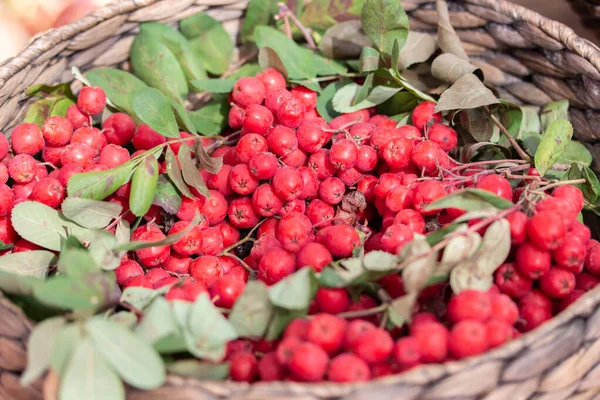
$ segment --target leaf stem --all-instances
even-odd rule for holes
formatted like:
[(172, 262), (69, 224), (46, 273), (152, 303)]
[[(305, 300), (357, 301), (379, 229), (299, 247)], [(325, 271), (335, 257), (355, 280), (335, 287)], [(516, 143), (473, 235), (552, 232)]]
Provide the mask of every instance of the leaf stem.
[(497, 117), (492, 113), (490, 109), (486, 105), (485, 109), (488, 114), (493, 122), (498, 127), (505, 137), (506, 137), (522, 159), (528, 162), (532, 161), (528, 154), (523, 150), (514, 138)]
[(382, 304), (378, 306), (373, 308), (363, 310), (343, 312), (335, 315), (340, 318), (350, 319), (363, 317), (372, 315), (380, 313), (384, 311), (388, 308), (388, 304)]
[(286, 33), (288, 37), (292, 38), (291, 29), (289, 25), (289, 19), (291, 19), (301, 32), (306, 40), (308, 45), (312, 50), (316, 49), (316, 45), (312, 37), (310, 30), (304, 26), (296, 16), (295, 16), (284, 2), (280, 2), (277, 4), (279, 8), (278, 16), (284, 19)]
[(230, 257), (238, 261), (247, 271), (252, 272), (254, 271), (249, 265), (240, 258), (237, 256), (233, 254), (228, 252), (225, 252), (220, 254), (221, 255)]
[(548, 189), (564, 185), (571, 185), (583, 183), (587, 182), (586, 179), (575, 179), (573, 180), (561, 181), (547, 184), (540, 187), (539, 189), (542, 191), (548, 190)]
[(469, 168), (471, 167), (475, 167), (489, 165), (504, 163), (516, 163), (521, 164), (528, 163), (527, 161), (519, 159), (506, 159), (502, 160), (489, 160), (463, 164), (460, 165), (451, 169), (454, 172)]

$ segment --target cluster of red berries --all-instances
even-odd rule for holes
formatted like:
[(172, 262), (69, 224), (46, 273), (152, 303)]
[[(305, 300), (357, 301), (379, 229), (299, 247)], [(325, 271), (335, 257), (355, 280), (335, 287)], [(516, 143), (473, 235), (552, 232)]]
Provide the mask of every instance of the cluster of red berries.
[[(396, 254), (418, 234), (429, 234), (465, 213), (459, 209), (429, 210), (424, 206), (459, 189), (472, 186), (518, 202), (525, 187), (513, 190), (508, 179), (478, 166), (462, 168), (447, 154), (457, 146), (457, 136), (430, 102), (420, 103), (412, 113), (411, 125), (401, 125), (371, 109), (344, 114), (327, 123), (316, 111), (316, 93), (300, 85), (288, 91), (284, 76), (270, 67), (254, 77), (240, 78), (230, 96), (229, 126), (234, 132), (223, 135), (236, 142), (218, 147), (211, 156), (223, 156), (224, 165), (216, 175), (200, 171), (211, 193), (207, 199), (192, 188), (195, 198), (183, 197), (181, 207), (174, 216), (153, 205), (132, 234), (132, 240), (154, 242), (187, 229), (187, 233), (175, 244), (141, 249), (126, 255), (115, 272), (119, 286), (157, 288), (172, 284), (165, 298), (193, 302), (201, 293), (208, 292), (217, 306), (230, 309), (244, 290), (251, 272), (268, 285), (275, 284), (300, 268), (309, 267), (319, 272), (334, 260), (351, 256), (365, 234), (364, 251), (381, 250)], [(279, 341), (237, 339), (229, 344), (227, 357), (233, 380), (358, 381), (400, 372), (424, 363), (441, 362), (475, 355), (497, 346), (546, 321), (600, 281), (600, 249), (587, 227), (575, 220), (584, 203), (580, 189), (562, 185), (536, 204), (531, 217), (518, 210), (508, 215), (513, 247), (508, 260), (495, 272), (495, 285), (487, 292), (467, 291), (449, 297), (447, 284), (432, 285), (421, 292), (410, 327), (388, 331), (380, 327), (380, 312), (348, 320), (341, 316), (378, 308), (378, 301), (365, 293), (355, 302), (345, 288), (319, 288), (309, 310), (310, 318), (293, 320)], [(59, 210), (69, 178), (80, 172), (109, 170), (128, 161), (131, 157), (168, 141), (146, 125), (137, 126), (131, 117), (123, 113), (110, 114), (100, 129), (93, 127), (93, 116), (104, 112), (106, 97), (101, 88), (85, 87), (65, 117), (50, 117), (41, 128), (33, 124), (21, 124), (13, 130), (11, 146), (0, 134), (0, 241), (13, 245), (11, 253), (39, 248), (18, 236), (10, 224), (10, 211), (14, 205), (29, 198)], [(405, 294), (401, 276), (393, 273), (377, 282), (394, 299)], [(123, 205), (123, 219), (134, 221), (128, 206), (130, 190), (128, 182), (105, 200)], [(201, 214), (200, 223), (188, 229), (196, 214)], [(177, 155), (181, 142), (168, 143)], [(166, 161), (160, 158), (160, 173), (166, 173)], [(210, 146), (215, 140), (204, 138), (200, 145)], [(183, 131), (181, 138), (192, 137)]]

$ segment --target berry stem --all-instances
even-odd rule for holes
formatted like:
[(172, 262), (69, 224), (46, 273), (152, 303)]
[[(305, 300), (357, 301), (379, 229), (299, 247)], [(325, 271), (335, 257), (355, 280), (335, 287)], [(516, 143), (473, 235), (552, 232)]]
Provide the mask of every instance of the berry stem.
[(493, 122), (498, 127), (505, 137), (506, 137), (522, 159), (528, 162), (531, 162), (531, 158), (520, 146), (507, 129), (503, 125), (499, 119), (492, 113), (490, 109), (486, 105), (485, 109), (488, 114)]
[(285, 3), (281, 2), (278, 3), (279, 11), (278, 16), (284, 20), (285, 30), (288, 37), (292, 38), (291, 28), (289, 24), (289, 19), (291, 19), (301, 32), (306, 40), (308, 45), (312, 50), (316, 49), (316, 45), (308, 28), (305, 27), (295, 15), (291, 11)]
[(376, 314), (383, 312), (388, 308), (388, 304), (382, 304), (378, 306), (373, 308), (363, 310), (343, 312), (335, 315), (338, 317), (346, 319), (360, 318), (361, 317), (368, 316)]
[(573, 185), (578, 184), (585, 183), (588, 181), (585, 179), (575, 179), (573, 180), (561, 181), (552, 183), (542, 186), (539, 188), (541, 191), (545, 191), (551, 188), (552, 188), (564, 185)]
[(520, 159), (505, 159), (503, 160), (489, 160), (463, 164), (460, 165), (451, 169), (454, 172), (469, 168), (474, 167), (489, 165), (504, 163), (516, 163), (523, 164), (528, 162)]

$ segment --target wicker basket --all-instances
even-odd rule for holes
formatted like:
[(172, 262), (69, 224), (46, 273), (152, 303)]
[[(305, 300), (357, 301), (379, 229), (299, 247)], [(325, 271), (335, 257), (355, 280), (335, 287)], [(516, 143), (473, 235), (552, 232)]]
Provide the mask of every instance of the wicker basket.
[[(227, 382), (209, 382), (170, 376), (165, 386), (152, 392), (128, 391), (129, 399), (307, 399), (460, 399), (513, 400), (534, 398), (545, 399), (593, 399), (600, 395), (600, 289), (596, 289), (542, 327), (499, 349), (468, 360), (418, 368), (410, 372), (361, 384), (300, 384), (291, 382), (247, 384)], [(577, 138), (584, 141), (600, 159), (600, 122), (600, 50), (565, 26), (504, 0), (459, 0), (450, 2), (450, 17), (475, 65), (483, 69), (488, 82), (496, 86), (504, 97), (518, 103), (540, 105), (555, 99), (567, 98), (571, 103), (571, 117)], [(247, 0), (121, 0), (75, 23), (34, 38), (28, 47), (17, 56), (0, 66), (0, 130), (7, 134), (23, 118), (26, 108), (23, 90), (34, 83), (54, 83), (71, 79), (70, 67), (74, 65), (84, 71), (101, 66), (117, 66), (125, 68), (131, 42), (141, 21), (159, 21), (176, 24), (179, 20), (203, 10), (224, 22), (227, 30), (236, 36)], [(44, 385), (42, 381), (24, 389), (19, 385), (18, 376), (26, 364), (26, 341), (32, 326), (21, 311), (0, 294), (0, 399), (41, 399)], [(431, 0), (402, 0), (415, 30), (434, 31), (436, 24), (435, 2)], [(45, 387), (51, 387), (56, 381), (47, 378)]]

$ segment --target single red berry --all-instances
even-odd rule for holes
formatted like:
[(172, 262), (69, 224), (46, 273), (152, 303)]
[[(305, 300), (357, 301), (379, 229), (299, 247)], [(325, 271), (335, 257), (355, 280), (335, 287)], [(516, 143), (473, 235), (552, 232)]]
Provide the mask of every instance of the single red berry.
[(5, 159), (9, 153), (9, 151), (10, 145), (6, 136), (0, 133), (0, 161)]
[(570, 224), (568, 231), (568, 236), (579, 239), (585, 245), (590, 241), (591, 237), (591, 231), (586, 225), (576, 220)]
[(300, 195), (304, 188), (304, 182), (301, 174), (297, 170), (290, 167), (285, 167), (278, 170), (273, 177), (272, 185), (275, 192), (282, 200), (290, 200), (294, 199)]
[(490, 175), (485, 175), (479, 179), (476, 185), (476, 188), (488, 191), (506, 199), (512, 202), (512, 188), (509, 181), (503, 177), (499, 175), (493, 174), (488, 174)]
[(521, 274), (516, 268), (514, 263), (505, 263), (498, 268), (495, 273), (495, 283), (502, 293), (506, 294), (513, 298), (519, 298), (525, 296), (531, 289), (534, 282), (526, 276)]
[(531, 279), (536, 279), (542, 276), (550, 269), (551, 263), (551, 256), (550, 252), (539, 248), (530, 242), (527, 242), (518, 247), (515, 257), (517, 266), (520, 272)]
[(188, 257), (181, 256), (176, 254), (172, 254), (165, 262), (163, 268), (168, 271), (180, 274), (189, 274), (190, 265), (192, 260)]
[(262, 82), (267, 92), (273, 90), (286, 88), (286, 80), (284, 76), (280, 72), (273, 68), (267, 68), (256, 74), (256, 78)]
[(14, 128), (11, 135), (11, 142), (13, 150), (16, 154), (25, 154), (33, 156), (34, 155), (41, 151), (45, 144), (43, 133), (37, 125), (29, 123), (22, 123)]
[(216, 297), (215, 305), (226, 308), (231, 308), (245, 289), (246, 283), (237, 277), (232, 275), (225, 275), (216, 280), (216, 281), (210, 289), (211, 291), (211, 295), (214, 299)]
[(410, 209), (405, 209), (397, 213), (394, 219), (394, 224), (400, 224), (405, 225), (415, 233), (422, 234), (425, 232), (425, 221), (422, 215), (417, 211)]
[(42, 131), (46, 144), (52, 146), (63, 146), (70, 142), (73, 132), (73, 127), (71, 123), (67, 118), (60, 116), (52, 116), (46, 120), (42, 128)]
[(232, 93), (232, 100), (238, 105), (245, 108), (252, 104), (261, 104), (265, 97), (265, 86), (261, 80), (253, 77), (242, 77), (235, 84)]
[(66, 165), (73, 162), (85, 170), (92, 167), (94, 164), (94, 150), (85, 144), (77, 143), (73, 143), (66, 146), (61, 156), (61, 161), (62, 165)]
[(488, 346), (487, 328), (485, 324), (481, 322), (472, 320), (465, 320), (457, 323), (451, 330), (449, 338), (449, 349), (452, 355), (459, 359), (468, 357), (483, 353), (487, 350)]
[(282, 366), (278, 363), (276, 353), (271, 351), (258, 361), (258, 373), (261, 381), (265, 382), (276, 381), (280, 381), (284, 379), (285, 372)]
[(346, 311), (350, 303), (350, 297), (345, 288), (330, 288), (320, 287), (315, 294), (315, 301), (320, 311), (332, 314), (337, 314)]
[(258, 104), (251, 104), (246, 108), (243, 120), (242, 121), (242, 127), (249, 132), (262, 135), (266, 134), (270, 127), (272, 126), (274, 119), (272, 112), (267, 108)]
[(421, 360), (426, 363), (439, 362), (443, 361), (446, 357), (448, 353), (449, 332), (445, 326), (438, 322), (424, 322), (415, 326), (411, 329), (411, 333), (418, 343), (421, 354)]
[(283, 334), (283, 338), (291, 337), (295, 337), (301, 339), (305, 341), (308, 328), (309, 321), (301, 318), (297, 318), (292, 321), (286, 328)]
[(210, 196), (201, 207), (202, 207), (202, 214), (207, 218), (209, 225), (214, 225), (219, 223), (223, 221), (227, 215), (228, 209), (228, 205), (224, 195), (214, 190), (209, 190)]
[(38, 164), (36, 160), (31, 156), (26, 154), (20, 154), (13, 157), (8, 163), (8, 172), (11, 178), (17, 183), (25, 184), (33, 181), (36, 176), (38, 169)]
[(432, 180), (426, 180), (428, 181), (423, 181), (416, 184), (413, 190), (413, 201), (414, 209), (420, 212), (422, 215), (427, 216), (435, 215), (440, 210), (424, 210), (425, 206), (446, 195), (445, 189), (441, 182)]
[(382, 148), (382, 154), (385, 161), (390, 167), (399, 169), (406, 168), (411, 162), (412, 153), (414, 146), (412, 140), (401, 138), (394, 138), (386, 143)]
[(246, 351), (238, 351), (231, 355), (228, 360), (230, 364), (230, 376), (232, 380), (240, 382), (253, 382), (258, 376), (258, 361), (252, 352)]
[(354, 141), (346, 139), (342, 139), (335, 142), (331, 147), (329, 153), (329, 157), (332, 164), (339, 170), (346, 170), (352, 167), (356, 164), (358, 156), (358, 147)]
[(272, 248), (267, 251), (261, 259), (258, 266), (259, 273), (258, 276), (261, 280), (268, 284), (273, 284), (279, 281), (294, 272), (296, 266), (294, 255), (281, 248)]
[(84, 144), (88, 146), (92, 149), (94, 153), (94, 157), (97, 157), (106, 146), (107, 146), (108, 142), (105, 135), (97, 128), (86, 127), (82, 127), (74, 131), (71, 139), (71, 143), (77, 143)]
[(276, 125), (271, 128), (266, 137), (267, 139), (268, 149), (276, 155), (281, 157), (292, 152), (298, 148), (298, 141), (295, 132), (291, 129), (287, 127), (279, 125)]
[(9, 178), (9, 174), (8, 169), (6, 165), (2, 163), (0, 163), (0, 183), (5, 183), (7, 182)]
[[(12, 209), (15, 198), (15, 196), (13, 192), (9, 186), (5, 184), (0, 184), (0, 217), (5, 217), (10, 211)], [(14, 248), (13, 251), (14, 253)]]
[(559, 310), (562, 311), (575, 302), (581, 297), (586, 293), (582, 290), (580, 290), (576, 289), (568, 295), (560, 300), (559, 305)]
[(409, 228), (405, 225), (392, 224), (385, 231), (381, 241), (382, 250), (393, 254), (397, 254), (401, 251), (405, 244), (413, 240), (414, 236), (414, 232)]
[(0, 217), (0, 240), (5, 244), (12, 244), (16, 242), (19, 237), (17, 233), (14, 229), (8, 217)]
[(124, 113), (114, 113), (105, 120), (103, 124), (103, 131), (109, 143), (121, 146), (125, 145), (130, 142), (134, 135), (135, 134), (136, 126), (135, 122), (132, 117)]
[(74, 129), (77, 129), (83, 126), (90, 124), (90, 117), (79, 109), (75, 103), (67, 108), (66, 117), (71, 123)]
[[(162, 268), (153, 268), (149, 270), (148, 270), (145, 275), (151, 283), (154, 286), (159, 282), (166, 278), (173, 278), (167, 271)], [(175, 278), (175, 282), (177, 282), (177, 278)]]
[(366, 331), (356, 342), (353, 347), (354, 352), (362, 359), (371, 364), (377, 363), (383, 361), (389, 357), (394, 348), (394, 342), (390, 334), (386, 331), (382, 329), (377, 328), (375, 329)]
[(519, 299), (518, 303), (520, 308), (522, 308), (529, 304), (531, 304), (542, 307), (550, 311), (552, 310), (552, 301), (544, 293), (537, 289), (534, 289)]
[(131, 142), (136, 150), (148, 150), (162, 144), (166, 142), (166, 138), (155, 131), (147, 125), (140, 125), (137, 130)]
[(277, 119), (278, 123), (284, 126), (291, 128), (295, 128), (299, 126), (303, 119), (306, 111), (305, 107), (303, 102), (293, 97), (290, 98), (282, 102), (277, 110)]
[(319, 188), (320, 183), (316, 174), (313, 170), (307, 167), (301, 166), (298, 170), (302, 177), (304, 185), (303, 189), (301, 193), (298, 197), (298, 199), (307, 200), (312, 200), (317, 196)]
[(587, 248), (587, 252), (584, 264), (586, 269), (591, 273), (595, 275), (600, 275), (600, 246), (593, 242), (589, 241), (592, 242), (592, 246)]
[(323, 180), (334, 175), (338, 171), (335, 167), (331, 162), (329, 156), (329, 149), (321, 149), (310, 155), (308, 161), (307, 166), (317, 173), (318, 179)]
[(342, 180), (336, 177), (329, 177), (322, 181), (319, 187), (318, 193), (320, 198), (327, 203), (333, 205), (337, 204), (341, 202), (344, 196), (346, 188)]
[(274, 153), (267, 152), (263, 152), (254, 155), (249, 161), (248, 164), (250, 171), (257, 179), (262, 180), (266, 180), (272, 178), (277, 171), (279, 165), (277, 158)]
[(292, 87), (291, 92), (292, 96), (298, 100), (303, 104), (306, 111), (314, 110), (316, 107), (317, 97), (317, 93), (303, 86), (297, 86), (293, 88)]
[(280, 219), (276, 236), (283, 248), (291, 252), (296, 253), (307, 243), (311, 229), (311, 224), (309, 218), (302, 214), (297, 212), (290, 212)]
[(42, 203), (52, 208), (58, 208), (64, 199), (65, 197), (65, 189), (58, 179), (48, 177), (37, 181), (33, 187), (32, 192), (30, 196), (31, 200)]
[(408, 336), (399, 339), (396, 343), (394, 347), (393, 356), (395, 361), (403, 368), (410, 368), (420, 364), (421, 360), (421, 353), (420, 346), (418, 340), (414, 337)]
[(254, 209), (260, 216), (269, 217), (277, 214), (282, 208), (284, 204), (282, 200), (276, 195), (271, 185), (269, 184), (262, 184), (256, 189), (252, 195), (252, 204)]
[[(576, 289), (586, 291), (588, 291), (596, 287), (600, 282), (600, 278), (585, 272), (576, 275)], [(14, 247), (13, 250), (14, 253)]]
[(534, 304), (527, 304), (520, 309), (520, 319), (518, 323), (519, 330), (526, 332), (530, 331), (552, 318), (551, 311), (541, 306)]
[(507, 216), (506, 219), (510, 224), (511, 238), (511, 243), (514, 245), (519, 245), (525, 242), (526, 238), (526, 225), (528, 218), (526, 214), (521, 211), (515, 211)]
[(456, 295), (453, 296), (448, 304), (447, 314), (450, 321), (455, 323), (466, 320), (473, 320), (485, 322), (492, 314), (492, 301), (490, 293), (476, 290), (465, 290)]
[[(486, 327), (488, 343), (488, 347), (491, 349), (499, 346), (513, 339), (514, 335), (514, 330), (511, 323), (509, 324), (503, 321), (492, 319), (486, 323)], [(518, 316), (518, 308), (517, 310), (517, 318)]]
[(562, 268), (553, 267), (543, 276), (539, 279), (540, 288), (548, 297), (556, 299), (559, 298), (564, 298), (574, 290), (576, 285), (576, 279), (573, 273)]
[[(252, 206), (252, 201), (250, 197), (240, 197), (235, 199), (229, 204), (228, 213), (229, 220), (234, 227), (245, 229), (253, 227), (260, 221), (260, 217), (254, 210)], [(206, 202), (210, 201), (210, 199)]]
[(343, 353), (333, 358), (330, 363), (327, 374), (329, 380), (333, 382), (353, 382), (368, 381), (371, 377), (371, 372), (367, 363), (357, 356), (351, 353)]
[(288, 364), (288, 369), (297, 380), (308, 382), (314, 382), (321, 381), (324, 377), (328, 367), (329, 358), (326, 352), (321, 347), (309, 342), (301, 343), (295, 350)]
[(398, 212), (402, 210), (411, 208), (413, 201), (413, 191), (408, 187), (404, 185), (399, 185), (390, 190), (387, 195), (385, 204), (388, 209), (394, 212)]
[(265, 97), (265, 105), (275, 116), (281, 104), (285, 101), (292, 98), (291, 93), (284, 88), (274, 89), (267, 91)]
[(457, 134), (455, 130), (446, 125), (440, 124), (435, 124), (429, 128), (428, 135), (428, 139), (436, 143), (446, 152), (453, 150), (458, 145), (458, 139)]
[(552, 197), (562, 198), (568, 201), (578, 212), (582, 210), (584, 205), (584, 197), (582, 191), (578, 188), (574, 186), (570, 185), (563, 185), (554, 189), (552, 193)]
[(77, 102), (77, 107), (84, 113), (91, 115), (95, 115), (101, 113), (104, 109), (106, 105), (106, 95), (103, 89), (99, 87), (88, 86), (84, 86), (81, 90), (78, 97)]
[(327, 227), (320, 231), (318, 237), (320, 237), (321, 241), (329, 250), (334, 257), (350, 257), (354, 248), (360, 245), (360, 237), (354, 228), (346, 224), (340, 224)]
[(113, 168), (125, 163), (125, 162), (129, 161), (130, 157), (129, 151), (125, 148), (114, 144), (109, 144), (101, 151), (100, 155), (99, 164), (103, 165), (109, 168)]
[(550, 212), (559, 215), (563, 220), (563, 222), (567, 227), (576, 219), (579, 212), (574, 204), (569, 202), (567, 199), (558, 197), (546, 197), (536, 203), (535, 209), (537, 213), (542, 212)]
[(441, 113), (435, 113), (434, 111), (436, 104), (432, 102), (422, 102), (413, 110), (412, 117), (412, 121), (414, 126), (421, 131), (426, 130), (433, 125), (441, 122)]
[(142, 275), (138, 275), (140, 276), (134, 276), (128, 279), (122, 284), (122, 288), (123, 290), (129, 287), (139, 287), (152, 288), (152, 284), (148, 278)]
[(320, 227), (324, 227), (330, 225), (330, 223), (322, 223), (325, 221), (331, 220), (335, 214), (335, 210), (333, 206), (325, 202), (320, 199), (313, 199), (308, 205), (306, 209), (306, 215), (310, 220), (313, 225), (317, 225)]
[(419, 170), (424, 172), (428, 176), (433, 176), (437, 174), (439, 167), (447, 168), (449, 165), (449, 159), (447, 155), (439, 146), (439, 145), (429, 140), (425, 140), (418, 143), (413, 149), (411, 156), (411, 161)]
[(329, 137), (323, 130), (323, 126), (315, 122), (304, 120), (298, 127), (296, 132), (299, 148), (303, 151), (310, 153), (314, 153), (323, 147), (329, 138)]
[(235, 193), (242, 195), (248, 195), (254, 192), (254, 190), (259, 186), (259, 180), (251, 173), (250, 169), (247, 164), (242, 163), (235, 166), (231, 169), (229, 174), (228, 181), (229, 185)]
[[(169, 257), (171, 248), (168, 246), (155, 246), (148, 248), (137, 250), (136, 255), (139, 261), (144, 265), (151, 268), (156, 267), (164, 263)], [(141, 234), (138, 240), (140, 241), (153, 242), (164, 240), (166, 237), (162, 232), (150, 230)]]
[(541, 249), (550, 250), (556, 249), (558, 247), (563, 243), (566, 232), (566, 227), (564, 221), (560, 215), (549, 211), (542, 211), (531, 217), (527, 224), (527, 236), (531, 242)]
[(28, 251), (39, 250), (43, 250), (43, 248), (37, 245), (22, 238), (18, 240), (17, 240), (11, 250), (12, 253), (26, 252)]
[(342, 347), (345, 335), (344, 334), (347, 324), (345, 320), (330, 314), (323, 313), (314, 315), (309, 321), (307, 326), (306, 339), (308, 341), (317, 344), (330, 355), (337, 353)]

